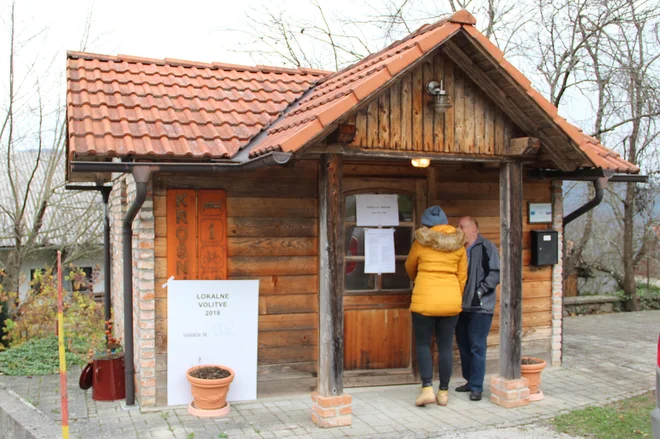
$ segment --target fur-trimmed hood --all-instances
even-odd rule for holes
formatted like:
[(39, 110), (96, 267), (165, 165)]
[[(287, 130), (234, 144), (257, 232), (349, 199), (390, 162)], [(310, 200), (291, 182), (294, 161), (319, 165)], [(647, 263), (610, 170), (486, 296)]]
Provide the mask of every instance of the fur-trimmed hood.
[(440, 225), (432, 228), (422, 227), (415, 232), (415, 239), (420, 244), (438, 251), (448, 252), (452, 252), (464, 247), (466, 240), (464, 233), (461, 230), (449, 225)]

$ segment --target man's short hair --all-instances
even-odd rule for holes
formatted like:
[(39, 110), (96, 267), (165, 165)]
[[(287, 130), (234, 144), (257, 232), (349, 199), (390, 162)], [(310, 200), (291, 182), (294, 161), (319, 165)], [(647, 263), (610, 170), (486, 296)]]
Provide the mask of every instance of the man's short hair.
[(474, 218), (475, 217), (470, 216), (466, 216), (465, 218), (476, 226), (477, 230), (479, 227), (478, 221)]

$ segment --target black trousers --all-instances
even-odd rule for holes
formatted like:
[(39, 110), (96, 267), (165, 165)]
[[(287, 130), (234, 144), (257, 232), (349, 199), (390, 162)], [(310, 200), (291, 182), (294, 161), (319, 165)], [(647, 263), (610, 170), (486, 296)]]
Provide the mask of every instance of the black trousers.
[(433, 317), (427, 316), (413, 312), (412, 317), (413, 328), (415, 336), (416, 345), (417, 359), (423, 386), (431, 386), (433, 377), (433, 362), (431, 352), (431, 346), (433, 334), (435, 334), (439, 360), (438, 369), (439, 369), (440, 389), (447, 390), (452, 372), (452, 365), (453, 361), (452, 350), (452, 342), (457, 321), (459, 316), (443, 317)]

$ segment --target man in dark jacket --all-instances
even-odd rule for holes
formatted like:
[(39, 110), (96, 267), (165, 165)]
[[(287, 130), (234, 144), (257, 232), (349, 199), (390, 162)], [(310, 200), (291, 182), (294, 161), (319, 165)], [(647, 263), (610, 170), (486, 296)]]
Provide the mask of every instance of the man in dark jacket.
[(462, 306), (463, 310), (460, 314), (456, 328), (456, 338), (460, 353), (462, 374), (468, 383), (456, 388), (457, 392), (470, 392), (470, 400), (476, 401), (481, 400), (486, 366), (486, 342), (491, 326), (496, 299), (496, 288), (500, 280), (500, 268), (498, 250), (494, 244), (480, 235), (477, 221), (473, 218), (468, 216), (460, 219), (459, 227), (465, 234), (467, 242), (466, 246), (468, 259), (468, 279), (464, 290)]

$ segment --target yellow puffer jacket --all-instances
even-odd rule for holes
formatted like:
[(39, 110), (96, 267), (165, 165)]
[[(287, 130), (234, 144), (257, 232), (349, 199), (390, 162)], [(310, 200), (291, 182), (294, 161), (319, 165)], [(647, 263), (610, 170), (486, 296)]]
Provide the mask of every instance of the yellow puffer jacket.
[(467, 278), (467, 272), (468, 262), (465, 247), (465, 236), (463, 232), (450, 225), (438, 225), (430, 229), (425, 227), (417, 230), (415, 234), (415, 240), (406, 261), (405, 267), (409, 276), (414, 282), (414, 286), (410, 311), (429, 316), (453, 316), (459, 314), (462, 309), (462, 297)]

